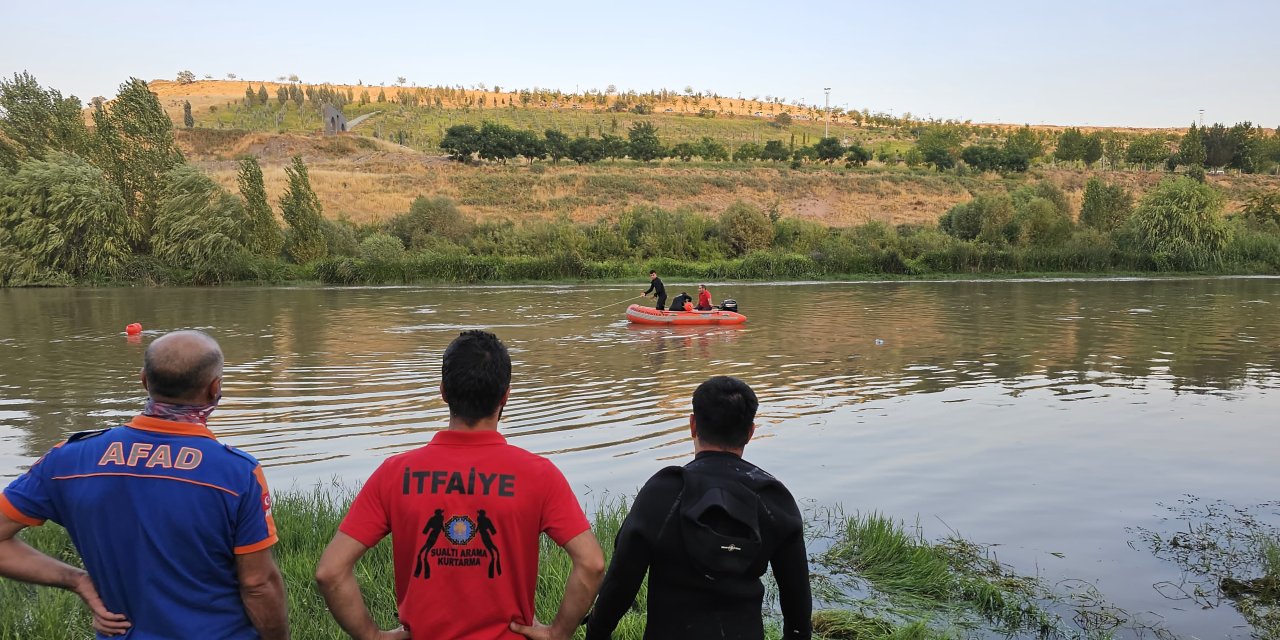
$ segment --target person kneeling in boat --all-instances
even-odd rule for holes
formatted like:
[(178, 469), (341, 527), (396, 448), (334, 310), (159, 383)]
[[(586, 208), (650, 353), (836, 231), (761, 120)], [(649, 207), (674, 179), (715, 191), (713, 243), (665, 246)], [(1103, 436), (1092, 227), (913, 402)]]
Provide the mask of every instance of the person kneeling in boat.
[(669, 309), (671, 311), (691, 311), (695, 308), (692, 303), (693, 299), (685, 292), (682, 292), (674, 298)]
[(711, 295), (705, 284), (699, 284), (698, 300), (695, 309), (699, 311), (709, 311), (713, 310), (712, 300)]

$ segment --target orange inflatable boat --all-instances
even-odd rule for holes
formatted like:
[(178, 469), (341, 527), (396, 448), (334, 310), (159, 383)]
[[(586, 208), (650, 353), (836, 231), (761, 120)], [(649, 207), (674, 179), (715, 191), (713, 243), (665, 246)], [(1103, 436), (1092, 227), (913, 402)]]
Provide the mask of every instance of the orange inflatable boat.
[(627, 309), (626, 316), (631, 323), (650, 325), (692, 326), (715, 325), (734, 325), (746, 322), (746, 317), (736, 312), (724, 310), (698, 311), (664, 311), (632, 303)]

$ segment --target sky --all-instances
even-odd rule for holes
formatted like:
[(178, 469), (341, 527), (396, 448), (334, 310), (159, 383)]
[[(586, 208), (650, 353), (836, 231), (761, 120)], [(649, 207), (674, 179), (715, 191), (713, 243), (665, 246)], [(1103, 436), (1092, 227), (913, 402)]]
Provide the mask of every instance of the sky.
[(646, 0), (642, 2), (377, 2), (184, 2), (55, 0), (8, 3), (0, 46), (0, 74), (29, 70), (41, 83), (80, 97), (111, 96), (128, 77), (173, 79), (179, 71), (262, 80), (295, 73), (305, 82), (392, 84), (399, 75), (416, 84), (584, 89), (694, 89), (733, 97), (776, 96), (822, 105), (825, 87), (831, 87), (831, 106), (980, 122), (1146, 127), (1187, 126), (1205, 109), (1204, 121), (1280, 126), (1280, 2), (1270, 0), (1201, 2), (1128, 0), (936, 2)]

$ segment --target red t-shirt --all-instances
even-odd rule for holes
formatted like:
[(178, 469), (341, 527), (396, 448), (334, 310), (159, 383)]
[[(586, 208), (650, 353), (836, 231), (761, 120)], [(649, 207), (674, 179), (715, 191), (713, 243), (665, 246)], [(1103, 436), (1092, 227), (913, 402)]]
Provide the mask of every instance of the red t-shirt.
[(496, 431), (441, 431), (424, 447), (389, 458), (376, 470), (354, 501), (339, 530), (372, 548), (389, 532), (392, 536), (396, 594), (400, 620), (416, 637), (485, 640), (522, 638), (508, 630), (511, 620), (532, 625), (539, 553), (539, 534), (544, 532), (560, 546), (589, 529), (587, 518), (562, 473), (548, 460), (511, 445)]
[(698, 307), (708, 309), (712, 307), (712, 299), (709, 290), (704, 289), (699, 292), (698, 297)]

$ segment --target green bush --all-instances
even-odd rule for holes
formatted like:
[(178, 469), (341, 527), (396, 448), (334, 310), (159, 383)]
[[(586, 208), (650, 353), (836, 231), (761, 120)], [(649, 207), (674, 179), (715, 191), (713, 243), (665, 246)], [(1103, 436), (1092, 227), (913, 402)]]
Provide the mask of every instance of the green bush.
[(1223, 195), (1210, 186), (1184, 177), (1165, 180), (1143, 198), (1120, 238), (1124, 248), (1151, 254), (1159, 270), (1197, 270), (1211, 268), (1222, 265), (1224, 257), (1223, 251), (1230, 240), (1231, 230), (1220, 214), (1223, 204)]
[(405, 246), (399, 238), (385, 233), (373, 233), (360, 242), (358, 249), (358, 257), (367, 262), (376, 262), (389, 263), (402, 259), (405, 253)]
[(453, 242), (462, 241), (474, 224), (458, 210), (456, 204), (447, 197), (439, 197), (427, 198), (419, 195), (411, 204), (408, 212), (394, 217), (388, 225), (389, 233), (397, 237), (410, 249), (422, 249), (431, 245), (433, 236)]
[(741, 256), (753, 251), (769, 248), (774, 234), (773, 224), (765, 214), (756, 206), (739, 201), (729, 206), (720, 217), (720, 233), (725, 239), (734, 254)]

